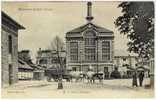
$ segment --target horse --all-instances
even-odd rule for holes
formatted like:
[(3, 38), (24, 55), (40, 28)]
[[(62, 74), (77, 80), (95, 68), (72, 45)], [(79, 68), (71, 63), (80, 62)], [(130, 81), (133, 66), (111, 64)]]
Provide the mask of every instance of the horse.
[(87, 77), (86, 77), (88, 81), (88, 83), (91, 82), (89, 83), (94, 83), (95, 81), (94, 76), (95, 72), (91, 71), (89, 71), (86, 73)]
[(104, 73), (96, 73), (92, 76), (95, 78), (92, 79), (98, 79), (101, 84), (104, 78)]
[(96, 73), (92, 71), (88, 71), (87, 74), (88, 84), (90, 82), (91, 83), (95, 83), (95, 80), (98, 79), (101, 84), (103, 79), (104, 79), (103, 74), (104, 73)]
[(75, 78), (75, 82), (81, 81), (85, 78), (85, 74), (83, 72), (79, 71), (72, 71), (68, 74), (70, 74), (72, 78), (71, 77), (71, 82), (73, 78)]

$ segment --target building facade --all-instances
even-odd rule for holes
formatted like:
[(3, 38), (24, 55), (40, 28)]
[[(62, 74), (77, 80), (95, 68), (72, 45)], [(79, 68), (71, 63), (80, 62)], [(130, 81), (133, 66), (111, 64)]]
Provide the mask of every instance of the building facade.
[(40, 80), (44, 79), (45, 68), (44, 68), (33, 63), (31, 57), (31, 51), (29, 50), (23, 50), (18, 52), (19, 62), (19, 66), (18, 70), (19, 69), (18, 71), (19, 75), (19, 79), (29, 79)]
[(18, 79), (21, 80), (32, 80), (33, 78), (33, 73), (34, 69), (24, 61), (19, 58), (18, 61)]
[(3, 11), (2, 14), (2, 21), (1, 30), (2, 28), (1, 33), (1, 56), (2, 66), (1, 64), (2, 68), (2, 87), (4, 87), (12, 84), (17, 82), (18, 80), (18, 74), (17, 76), (18, 72), (18, 30), (20, 29), (24, 29), (24, 27), (19, 24), (14, 20), (6, 14)]
[(66, 33), (66, 50), (67, 54), (66, 59), (66, 65), (67, 69), (70, 69), (78, 71), (88, 71), (88, 69), (92, 69), (95, 72), (100, 72), (98, 71), (107, 72), (112, 72), (113, 68), (114, 70), (113, 64), (114, 52), (114, 36), (113, 32), (109, 30), (102, 27), (96, 25), (92, 23), (93, 18), (91, 14), (92, 6), (91, 2), (88, 2), (87, 6), (88, 6), (87, 12), (87, 16), (86, 18), (87, 22), (86, 24), (81, 26)]
[(118, 56), (114, 56), (114, 66), (117, 67), (119, 72), (120, 72), (121, 76), (124, 76), (131, 77), (133, 72), (133, 69), (136, 69), (137, 66), (136, 65), (138, 62), (138, 57), (137, 56), (125, 55), (124, 56), (122, 55)]
[[(36, 64), (46, 68), (46, 69), (51, 68), (59, 68), (60, 66), (60, 65), (59, 61), (58, 56), (55, 50), (43, 50), (39, 49), (37, 53), (36, 62)], [(60, 53), (59, 51), (59, 55), (63, 65), (65, 65), (65, 61), (66, 53), (63, 49)]]
[(143, 61), (143, 59), (136, 54), (134, 53), (130, 53), (126, 52), (123, 50), (115, 50), (114, 59), (114, 66), (117, 67), (119, 72), (120, 72), (121, 76), (130, 77), (132, 77), (134, 71), (137, 71), (138, 73), (139, 74), (142, 70), (144, 73), (145, 77), (149, 77), (149, 66), (150, 66), (148, 62)]
[(30, 50), (22, 50), (18, 52), (18, 57), (22, 60), (28, 63), (30, 63), (28, 62), (32, 63), (31, 59), (32, 61), (31, 57)]

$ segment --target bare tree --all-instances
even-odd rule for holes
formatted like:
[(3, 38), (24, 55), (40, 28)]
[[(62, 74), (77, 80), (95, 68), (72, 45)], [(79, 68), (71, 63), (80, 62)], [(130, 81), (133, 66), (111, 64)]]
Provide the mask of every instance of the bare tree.
[(51, 42), (50, 45), (49, 49), (59, 51), (63, 50), (64, 46), (64, 43), (60, 37), (56, 35)]
[(56, 35), (51, 42), (50, 45), (49, 49), (56, 51), (57, 59), (60, 66), (59, 67), (59, 72), (61, 71), (61, 73), (59, 73), (59, 77), (58, 84), (58, 89), (63, 89), (62, 78), (62, 72), (64, 64), (64, 59), (62, 59), (61, 54), (61, 53), (64, 48), (64, 43), (62, 39), (58, 36)]

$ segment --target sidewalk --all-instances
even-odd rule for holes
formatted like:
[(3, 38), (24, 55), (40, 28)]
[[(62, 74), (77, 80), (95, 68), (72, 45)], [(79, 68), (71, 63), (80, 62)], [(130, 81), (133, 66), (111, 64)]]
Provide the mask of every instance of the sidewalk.
[[(102, 98), (100, 97), (114, 98), (118, 97), (119, 98), (134, 98), (147, 97), (145, 98), (153, 97), (154, 93), (155, 92), (151, 89), (146, 89), (143, 87), (132, 87), (131, 82), (132, 84), (132, 80), (130, 79), (120, 79), (122, 80), (116, 79), (118, 80), (104, 80), (103, 83), (96, 82), (95, 84), (79, 82), (75, 83), (76, 82), (63, 82), (64, 89), (62, 90), (57, 90), (58, 83), (56, 82), (47, 82), (46, 80), (42, 81), (19, 81), (19, 83), (15, 84), (15, 85), (8, 88), (3, 89), (2, 92), (2, 97), (11, 98), (30, 98), (34, 97), (41, 98), (63, 98), (67, 97), (82, 98), (88, 98), (86, 97), (93, 98)], [(145, 79), (144, 82), (144, 84), (149, 84), (149, 79)]]

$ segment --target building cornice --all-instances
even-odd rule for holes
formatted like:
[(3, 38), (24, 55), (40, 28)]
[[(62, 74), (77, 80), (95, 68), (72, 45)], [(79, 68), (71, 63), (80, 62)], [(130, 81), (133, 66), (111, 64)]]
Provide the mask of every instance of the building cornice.
[(16, 30), (21, 29), (25, 29), (25, 27), (24, 27), (18, 23), (13, 19), (5, 13), (2, 11), (2, 24), (4, 24), (14, 27)]
[(14, 34), (13, 35), (17, 37), (18, 36), (17, 31), (16, 31), (9, 27), (3, 24), (2, 25), (2, 29), (6, 31), (7, 32)]

